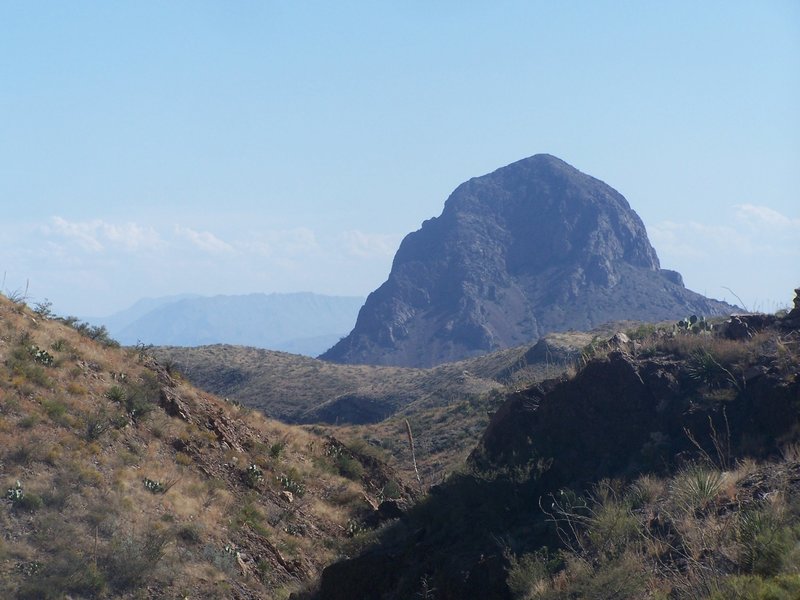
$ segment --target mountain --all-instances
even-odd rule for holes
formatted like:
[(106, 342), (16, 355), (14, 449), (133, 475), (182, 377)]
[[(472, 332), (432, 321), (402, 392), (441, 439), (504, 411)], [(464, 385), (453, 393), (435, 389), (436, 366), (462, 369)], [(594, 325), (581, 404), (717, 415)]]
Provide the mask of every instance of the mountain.
[(89, 322), (106, 325), (111, 335), (125, 345), (140, 343), (159, 345), (192, 346), (217, 343), (238, 344), (315, 356), (342, 337), (354, 323), (363, 298), (328, 296), (309, 293), (287, 294), (258, 294), (205, 297), (195, 296), (174, 297), (142, 300), (125, 311), (104, 319), (94, 319)]
[(185, 299), (196, 298), (201, 298), (196, 294), (180, 294), (153, 298), (142, 298), (126, 309), (105, 317), (86, 317), (83, 320), (95, 326), (105, 326), (112, 333), (122, 331), (131, 324), (148, 313), (166, 305), (174, 303)]
[(368, 297), (352, 332), (319, 358), (335, 362), (411, 366), (429, 366), (533, 342), (550, 331), (588, 330), (605, 322), (625, 319), (645, 321), (676, 319), (688, 314), (709, 315), (726, 314), (735, 307), (704, 297), (685, 288), (679, 273), (661, 269), (642, 222), (622, 195), (602, 181), (582, 173), (554, 156), (542, 154), (527, 158), (460, 185), (450, 196), (440, 217), (429, 220), (404, 239), (396, 255), (388, 280)]

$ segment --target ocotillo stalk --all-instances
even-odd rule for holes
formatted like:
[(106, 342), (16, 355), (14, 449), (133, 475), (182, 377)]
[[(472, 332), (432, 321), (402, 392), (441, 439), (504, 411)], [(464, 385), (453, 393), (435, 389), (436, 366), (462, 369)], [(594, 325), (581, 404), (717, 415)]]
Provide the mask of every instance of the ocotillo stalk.
[(422, 489), (422, 485), (420, 476), (418, 471), (417, 466), (415, 455), (415, 450), (413, 437), (411, 427), (408, 419), (405, 419), (405, 422), (407, 434), (411, 452), (413, 466), (421, 491)]

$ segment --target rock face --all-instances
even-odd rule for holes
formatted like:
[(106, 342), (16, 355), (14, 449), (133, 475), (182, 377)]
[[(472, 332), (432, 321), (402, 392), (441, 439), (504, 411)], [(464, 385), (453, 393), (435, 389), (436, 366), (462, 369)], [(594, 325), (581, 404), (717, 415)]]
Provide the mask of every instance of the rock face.
[(339, 362), (425, 367), (523, 344), (531, 344), (550, 331), (585, 330), (615, 319), (664, 320), (691, 314), (713, 315), (729, 313), (734, 307), (687, 290), (679, 273), (660, 269), (658, 257), (650, 244), (643, 224), (621, 193), (550, 155), (535, 155), (461, 184), (450, 196), (440, 217), (425, 221), (420, 230), (406, 236), (398, 250), (388, 280), (367, 298), (352, 332), (319, 358)]

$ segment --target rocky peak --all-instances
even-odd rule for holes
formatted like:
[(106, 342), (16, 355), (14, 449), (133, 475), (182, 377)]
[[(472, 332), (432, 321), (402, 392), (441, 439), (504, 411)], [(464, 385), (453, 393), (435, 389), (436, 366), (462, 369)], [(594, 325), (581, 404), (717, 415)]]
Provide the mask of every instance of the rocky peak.
[(648, 240), (644, 224), (621, 194), (603, 182), (581, 172), (556, 157), (540, 153), (459, 185), (447, 200), (442, 215), (424, 222), (421, 228), (405, 237), (394, 259), (389, 279), (367, 299), (352, 333), (320, 357), (338, 362), (428, 366), (522, 344), (531, 344), (550, 331), (588, 329), (614, 319), (656, 320), (680, 317), (687, 313), (718, 314), (733, 308), (686, 290), (678, 272), (660, 270), (658, 256)]

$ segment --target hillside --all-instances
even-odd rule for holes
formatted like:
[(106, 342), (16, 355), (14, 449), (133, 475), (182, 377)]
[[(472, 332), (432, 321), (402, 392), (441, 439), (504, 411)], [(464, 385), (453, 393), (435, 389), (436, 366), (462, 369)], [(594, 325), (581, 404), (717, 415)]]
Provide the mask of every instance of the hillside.
[(161, 345), (192, 346), (219, 343), (238, 344), (315, 356), (334, 344), (352, 328), (364, 299), (359, 297), (340, 297), (308, 293), (274, 294), (222, 295), (207, 297), (186, 295), (173, 297), (141, 300), (127, 310), (105, 318), (88, 319), (94, 325), (105, 325), (113, 338), (126, 345), (133, 345), (139, 343)]
[(412, 498), (401, 478), (374, 458), (347, 447), (337, 440), (265, 419), (262, 415), (197, 390), (136, 349), (121, 349), (100, 330), (84, 327), (74, 328), (49, 316), (47, 305), (34, 310), (0, 296), (0, 481), (3, 497), (0, 508), (0, 596), (7, 598), (284, 598), (314, 581), (324, 566), (352, 546), (354, 533), (374, 527), (387, 516), (379, 503), (393, 498), (395, 507)]
[(438, 486), (403, 520), (383, 529), (362, 555), (325, 568), (316, 600), (430, 598), (571, 599), (792, 599), (800, 596), (800, 351), (800, 296), (788, 317), (755, 316), (736, 318), (713, 333), (655, 329), (633, 341), (621, 336), (595, 348), (594, 356), (573, 376), (538, 383), (509, 395), (470, 457), (467, 470)]
[(441, 216), (425, 221), (420, 229), (405, 237), (397, 252), (387, 281), (369, 295), (352, 332), (320, 357), (339, 363), (428, 367), (531, 343), (550, 332), (574, 330), (585, 331), (614, 320), (660, 321), (678, 319), (687, 314), (711, 316), (730, 314), (734, 307), (687, 290), (679, 273), (661, 269), (655, 249), (651, 246), (644, 225), (623, 196), (611, 187), (550, 155), (535, 155), (463, 183), (448, 197)]
[(300, 356), (251, 348), (220, 345), (193, 348), (159, 347), (150, 350), (159, 360), (201, 388), (259, 410), (272, 417), (288, 422), (328, 425), (315, 427), (342, 438), (367, 443), (386, 460), (411, 476), (411, 458), (406, 437), (406, 419), (410, 422), (416, 441), (417, 460), (424, 481), (429, 483), (459, 467), (479, 439), (505, 391), (536, 380), (557, 375), (573, 367), (583, 348), (596, 338), (607, 338), (618, 328), (631, 324), (615, 324), (587, 333), (573, 332), (548, 335), (531, 348), (522, 347), (500, 351), (481, 357), (425, 369), (336, 364)]

